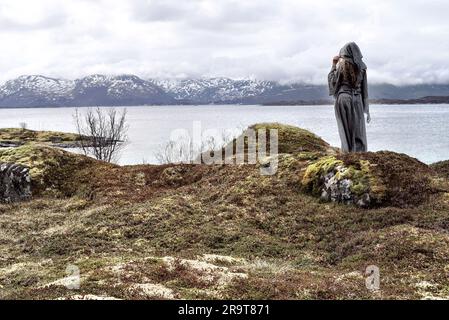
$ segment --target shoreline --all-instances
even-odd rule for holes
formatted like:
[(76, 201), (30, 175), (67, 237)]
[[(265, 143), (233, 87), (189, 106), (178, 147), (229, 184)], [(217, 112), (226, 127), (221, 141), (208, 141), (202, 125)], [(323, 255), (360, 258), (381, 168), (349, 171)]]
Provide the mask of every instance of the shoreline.
[[(0, 110), (23, 109), (49, 109), (78, 108), (97, 108), (95, 107), (104, 108), (123, 108), (146, 107), (157, 107), (192, 106), (202, 107), (211, 106), (223, 107), (224, 106), (234, 106), (238, 105), (243, 107), (248, 106), (258, 106), (262, 107), (271, 106), (283, 106), (287, 107), (294, 106), (333, 106), (334, 102), (329, 100), (328, 102), (318, 103), (311, 102), (297, 103), (291, 103), (287, 102), (283, 103), (274, 103), (252, 104), (227, 103), (221, 104), (182, 104), (168, 105), (164, 104), (152, 105), (123, 105), (111, 106), (107, 105), (101, 106), (44, 106), (22, 107), (0, 107)], [(381, 102), (373, 101), (369, 103), (372, 105), (380, 105), (384, 106), (399, 105), (423, 105), (427, 106), (440, 105), (449, 105), (449, 102), (429, 102), (425, 103), (421, 102), (412, 102), (404, 100), (399, 102)]]

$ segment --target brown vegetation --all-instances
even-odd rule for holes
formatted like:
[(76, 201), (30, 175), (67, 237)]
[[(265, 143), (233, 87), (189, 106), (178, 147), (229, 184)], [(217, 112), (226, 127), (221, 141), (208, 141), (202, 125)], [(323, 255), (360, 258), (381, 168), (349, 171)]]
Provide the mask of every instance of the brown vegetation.
[[(298, 146), (287, 145), (301, 139), (299, 135), (292, 142), (280, 144), (284, 153), (279, 156), (279, 170), (275, 176), (261, 176), (257, 165), (148, 165), (119, 167), (62, 151), (44, 147), (24, 147), (9, 151), (0, 151), (0, 161), (7, 159), (30, 165), (42, 188), (32, 201), (0, 206), (0, 298), (77, 298), (88, 295), (132, 299), (176, 298), (321, 299), (436, 298), (449, 296), (449, 282), (447, 276), (449, 265), (449, 193), (444, 191), (448, 184), (448, 180), (417, 160), (390, 152), (342, 155), (332, 150), (332, 157), (357, 169), (361, 161), (368, 161), (374, 177), (381, 179), (387, 201), (371, 209), (335, 203), (323, 203), (311, 193), (304, 193), (301, 185), (307, 168), (317, 163), (328, 144), (316, 149), (316, 138)], [(54, 280), (64, 278), (67, 264), (74, 264), (81, 269), (81, 286), (79, 290), (70, 290)], [(375, 264), (381, 269), (381, 291), (371, 292), (365, 286), (365, 267)]]

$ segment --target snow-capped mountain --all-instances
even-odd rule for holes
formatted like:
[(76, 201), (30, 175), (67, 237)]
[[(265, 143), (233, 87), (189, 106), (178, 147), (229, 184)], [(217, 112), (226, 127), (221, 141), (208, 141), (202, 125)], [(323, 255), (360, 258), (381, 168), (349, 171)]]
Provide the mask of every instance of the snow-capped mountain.
[(211, 78), (207, 79), (194, 79), (172, 80), (149, 80), (163, 88), (177, 100), (187, 100), (199, 103), (216, 103), (243, 100), (252, 97), (257, 97), (271, 90), (277, 85), (276, 82), (252, 80), (234, 80), (227, 78)]
[(96, 74), (75, 80), (55, 79), (39, 75), (23, 76), (13, 80), (7, 81), (4, 85), (0, 87), (0, 107), (22, 107), (63, 106), (91, 106), (124, 105), (167, 104), (171, 104), (176, 101), (160, 87), (133, 75), (108, 76)]
[(58, 79), (46, 77), (38, 75), (32, 75), (28, 76), (22, 76), (16, 79), (7, 81), (4, 85), (0, 87), (0, 106), (25, 106), (38, 106), (42, 105), (51, 106), (66, 105), (72, 98), (72, 94), (75, 87), (75, 82), (70, 80)]
[[(227, 78), (211, 78), (172, 80), (151, 79), (145, 80), (133, 75), (110, 76), (97, 74), (74, 80), (57, 79), (39, 75), (21, 76), (16, 79), (8, 81), (0, 87), (0, 107), (89, 106), (120, 106), (174, 104), (228, 104), (233, 103), (250, 104), (302, 102), (307, 103), (329, 101), (328, 91), (326, 85), (288, 84), (283, 84), (273, 81), (264, 81), (248, 79), (244, 80), (235, 80)], [(449, 85), (443, 84), (432, 85), (428, 84), (409, 86), (395, 86), (387, 84), (374, 84), (369, 87), (370, 99), (414, 99), (429, 96), (449, 96)]]
[(150, 82), (133, 75), (108, 76), (96, 74), (85, 77), (81, 79), (75, 80), (75, 86), (73, 92), (73, 105), (91, 106), (92, 105), (134, 105), (157, 104), (171, 104), (175, 100), (170, 96), (160, 87)]

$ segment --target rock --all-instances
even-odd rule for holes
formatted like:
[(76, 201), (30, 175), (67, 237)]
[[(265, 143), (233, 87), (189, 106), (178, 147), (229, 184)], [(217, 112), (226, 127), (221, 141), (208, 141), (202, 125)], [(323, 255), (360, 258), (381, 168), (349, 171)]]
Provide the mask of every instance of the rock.
[(369, 207), (383, 205), (389, 205), (401, 207), (418, 204), (425, 200), (433, 192), (432, 181), (433, 172), (430, 167), (409, 156), (392, 152), (382, 151), (380, 152), (354, 153), (322, 157), (307, 166), (301, 180), (302, 188), (306, 191), (320, 197), (323, 201), (336, 202), (347, 204), (354, 204), (361, 207)]
[(30, 198), (32, 194), (31, 191), (31, 179), (29, 171), (29, 168), (21, 165), (6, 163), (0, 163), (0, 202), (8, 203), (26, 200)]
[(186, 170), (184, 167), (180, 166), (173, 166), (167, 168), (163, 170), (160, 177), (166, 184), (174, 186), (179, 185), (181, 185), (184, 179), (184, 174)]
[(323, 200), (336, 202), (351, 203), (352, 199), (352, 194), (351, 190), (352, 182), (350, 179), (338, 179), (339, 175), (346, 169), (342, 166), (337, 166), (335, 171), (329, 173), (324, 176), (324, 184), (321, 197)]
[(0, 141), (0, 148), (7, 148), (18, 147), (24, 144), (22, 143), (24, 142), (17, 141), (13, 141), (4, 140)]

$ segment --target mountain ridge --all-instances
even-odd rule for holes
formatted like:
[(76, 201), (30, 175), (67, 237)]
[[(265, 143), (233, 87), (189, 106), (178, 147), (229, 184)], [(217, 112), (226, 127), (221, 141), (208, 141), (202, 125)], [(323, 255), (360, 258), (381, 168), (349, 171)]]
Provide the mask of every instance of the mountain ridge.
[[(6, 82), (0, 86), (0, 107), (60, 107), (83, 106), (111, 106), (201, 104), (278, 104), (283, 101), (287, 104), (295, 104), (298, 100), (303, 104), (330, 101), (326, 85), (317, 85), (297, 83), (283, 84), (275, 81), (251, 79), (233, 79), (222, 77), (204, 78), (168, 79), (144, 79), (132, 74), (113, 75), (94, 74), (73, 80), (49, 77), (42, 75), (24, 75)], [(437, 101), (449, 102), (449, 99), (440, 99), (444, 97), (449, 97), (449, 84), (430, 84), (399, 86), (388, 84), (371, 84), (369, 90), (372, 101), (400, 101), (404, 100), (428, 102)], [(421, 99), (424, 97), (440, 97), (439, 99)]]

